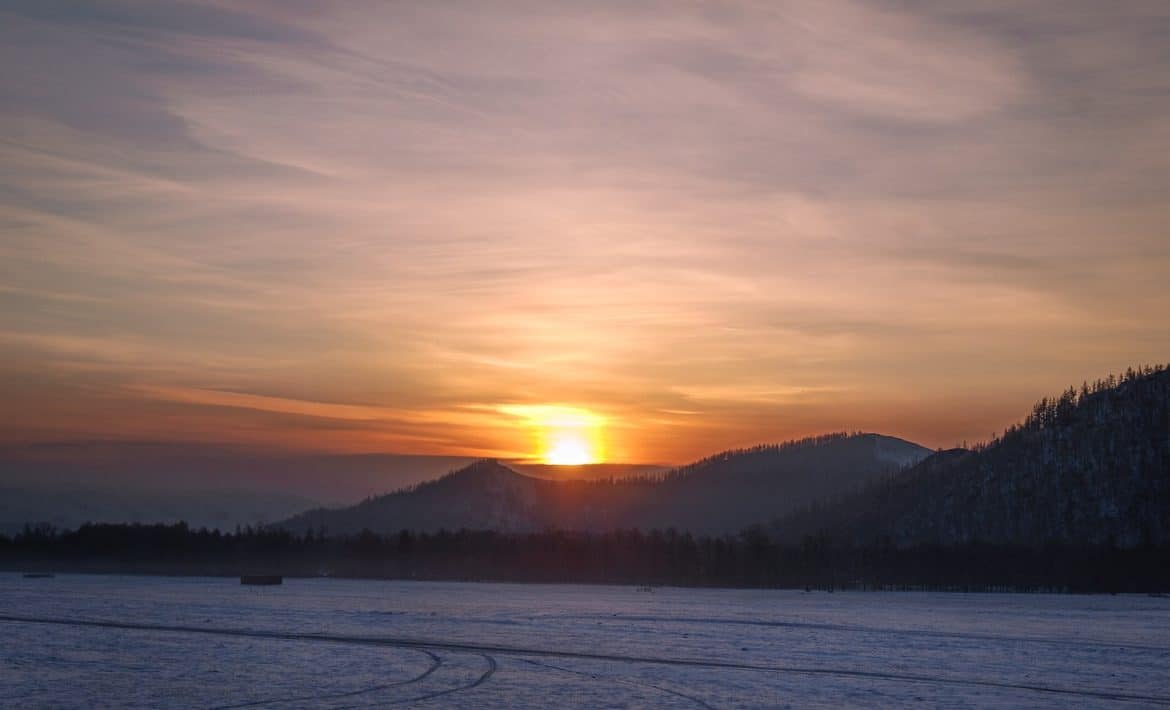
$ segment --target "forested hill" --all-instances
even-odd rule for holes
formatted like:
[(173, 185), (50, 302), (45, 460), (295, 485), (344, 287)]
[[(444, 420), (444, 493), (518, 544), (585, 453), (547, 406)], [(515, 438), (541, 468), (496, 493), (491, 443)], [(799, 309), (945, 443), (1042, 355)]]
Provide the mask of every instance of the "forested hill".
[(1002, 436), (971, 451), (957, 450), (936, 454), (896, 478), (835, 502), (782, 518), (771, 529), (778, 540), (795, 541), (812, 536), (825, 541), (864, 546), (983, 543), (1040, 546), (1047, 544), (1132, 547), (1170, 544), (1170, 370), (1160, 367), (1139, 370), (1067, 391), (1055, 398), (1041, 400), (1022, 423), (1007, 430)]
[(837, 496), (894, 473), (928, 455), (930, 450), (903, 440), (871, 434), (834, 434), (779, 444), (725, 452), (657, 477), (605, 481), (545, 480), (524, 476), (495, 461), (483, 461), (432, 482), (368, 500), (351, 508), (310, 510), (279, 525), (291, 531), (324, 530), (331, 534), (352, 534), (366, 529), (377, 532), (456, 530), (460, 529), (524, 532), (548, 529), (598, 531), (625, 528), (671, 528), (709, 534), (733, 534), (754, 523), (764, 523), (821, 498)]
[(674, 527), (696, 533), (717, 534), (742, 530), (747, 525), (766, 522), (781, 514), (816, 501), (852, 492), (867, 484), (887, 478), (930, 455), (930, 450), (902, 439), (869, 433), (856, 434), (831, 434), (784, 443), (725, 452), (667, 473), (645, 502), (630, 512), (626, 526), (646, 529)]

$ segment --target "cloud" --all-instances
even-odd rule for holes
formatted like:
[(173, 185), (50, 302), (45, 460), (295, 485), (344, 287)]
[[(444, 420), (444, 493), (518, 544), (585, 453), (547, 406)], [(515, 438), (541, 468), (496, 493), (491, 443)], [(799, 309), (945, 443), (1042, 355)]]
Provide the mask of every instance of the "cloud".
[(385, 408), (378, 407), (310, 401), (237, 392), (167, 386), (140, 385), (134, 388), (136, 392), (154, 398), (172, 402), (258, 410), (307, 417), (359, 421), (394, 420), (393, 413)]
[(1023, 94), (1025, 82), (1023, 69), (1007, 46), (977, 32), (966, 31), (907, 12), (882, 11), (856, 2), (790, 3), (781, 12), (797, 32), (796, 67), (792, 81), (798, 92), (867, 115), (900, 121), (942, 123), (969, 121), (1006, 108)]
[[(432, 453), (532, 453), (500, 405), (580, 407), (607, 416), (614, 456), (677, 461), (712, 449), (834, 428), (881, 428), (881, 412), (908, 412), (892, 431), (935, 445), (985, 436), (1014, 408), (1073, 382), (1165, 355), (1169, 211), (1167, 10), (1158, 4), (1037, 3), (1032, 5), (828, 1), (658, 7), (631, 3), (390, 4), (381, 2), (224, 4), (15, 3), (0, 9), (0, 157), (6, 168), (0, 179), (0, 369), (44, 388), (46, 402), (18, 424), (23, 436), (160, 436), (172, 425), (202, 437), (357, 450), (414, 446)], [(967, 413), (946, 403), (975, 391), (989, 399)], [(117, 417), (103, 417), (95, 393), (118, 400)]]

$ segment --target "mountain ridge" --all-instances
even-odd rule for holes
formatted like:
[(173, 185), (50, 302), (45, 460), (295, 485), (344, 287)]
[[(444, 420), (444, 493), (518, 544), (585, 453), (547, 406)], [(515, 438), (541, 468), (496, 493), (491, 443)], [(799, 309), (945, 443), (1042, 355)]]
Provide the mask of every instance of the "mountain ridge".
[(698, 535), (728, 535), (758, 524), (777, 542), (794, 543), (811, 538), (857, 547), (990, 544), (1038, 547), (1053, 545), (1138, 547), (1170, 544), (1170, 372), (1161, 366), (1134, 370), (1040, 400), (1024, 420), (990, 441), (968, 449), (931, 451), (910, 442), (873, 433), (833, 434), (770, 445), (725, 451), (657, 475), (611, 481), (549, 480), (528, 477), (489, 459), (433, 481), (374, 498), (347, 509), (307, 511), (278, 525), (292, 531), (323, 530), (336, 533), (456, 530), (461, 529), (519, 533), (553, 529), (594, 532), (626, 528), (683, 530)]
[(509, 532), (534, 531), (549, 528), (596, 531), (626, 527), (674, 527), (695, 532), (734, 533), (748, 524), (760, 523), (826, 495), (840, 493), (876, 477), (892, 474), (907, 461), (922, 460), (930, 451), (911, 442), (872, 433), (836, 434), (728, 451), (658, 475), (599, 481), (540, 479), (522, 474), (489, 458), (429, 482), (422, 483), (345, 508), (309, 510), (277, 525), (295, 531), (326, 530), (332, 533), (393, 532), (400, 530), (485, 529)]
[(770, 526), (775, 538), (791, 543), (810, 535), (858, 546), (957, 545), (975, 543), (1027, 545), (1036, 549), (1050, 544), (1133, 547), (1170, 544), (1170, 370), (1158, 367), (1134, 370), (1039, 401), (1025, 420), (991, 441), (970, 450), (941, 451), (892, 479), (824, 507), (797, 511)]

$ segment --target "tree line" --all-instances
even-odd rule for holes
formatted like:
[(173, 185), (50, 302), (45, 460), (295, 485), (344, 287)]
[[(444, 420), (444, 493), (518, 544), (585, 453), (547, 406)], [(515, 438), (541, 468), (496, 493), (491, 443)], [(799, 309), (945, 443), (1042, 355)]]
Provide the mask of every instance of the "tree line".
[(526, 534), (468, 531), (379, 535), (368, 531), (352, 536), (327, 536), (322, 530), (298, 534), (266, 528), (243, 528), (230, 533), (178, 525), (85, 525), (71, 532), (31, 526), (13, 537), (0, 537), (0, 566), (9, 570), (228, 576), (245, 574), (390, 579), (788, 588), (826, 590), (901, 590), (1101, 592), (1170, 592), (1170, 548), (1134, 548), (1049, 546), (1041, 549), (976, 543), (949, 547), (846, 546), (811, 536), (796, 544), (780, 544), (757, 525), (735, 536), (699, 537), (673, 530), (623, 530), (601, 533), (554, 531)]

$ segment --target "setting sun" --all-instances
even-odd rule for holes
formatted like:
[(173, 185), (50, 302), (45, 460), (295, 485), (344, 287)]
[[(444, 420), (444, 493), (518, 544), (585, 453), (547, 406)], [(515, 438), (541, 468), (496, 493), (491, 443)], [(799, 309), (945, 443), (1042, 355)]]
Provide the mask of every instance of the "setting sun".
[(596, 462), (585, 439), (574, 433), (559, 433), (553, 437), (550, 448), (544, 454), (545, 463), (555, 465), (584, 465)]
[(600, 463), (605, 460), (605, 451), (603, 431), (606, 419), (597, 413), (581, 408), (558, 405), (508, 405), (500, 408), (504, 413), (522, 419), (525, 426), (533, 432), (535, 456), (548, 465), (582, 465)]

